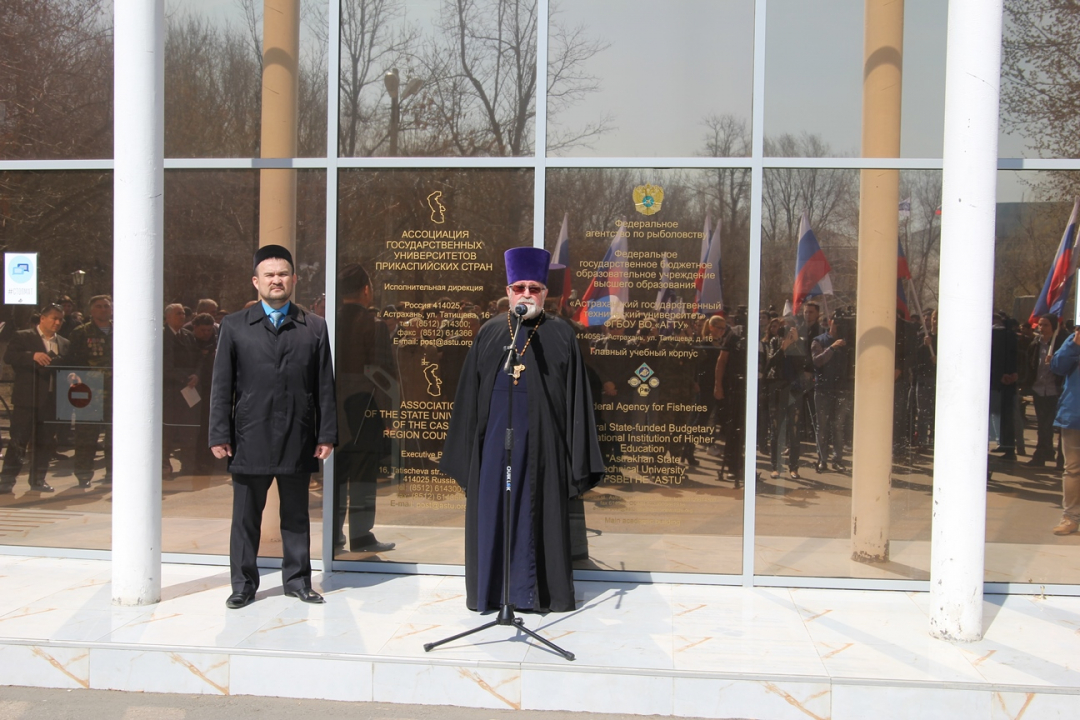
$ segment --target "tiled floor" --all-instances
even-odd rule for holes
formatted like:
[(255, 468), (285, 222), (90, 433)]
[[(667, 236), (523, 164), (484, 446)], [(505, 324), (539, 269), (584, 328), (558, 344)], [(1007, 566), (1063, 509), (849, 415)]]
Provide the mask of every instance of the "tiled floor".
[(221, 567), (165, 565), (161, 603), (145, 608), (112, 605), (109, 562), (0, 555), (0, 683), (26, 685), (201, 693), (251, 694), (334, 699), (709, 717), (772, 718), (1050, 718), (1075, 716), (1080, 710), (1080, 597), (987, 596), (984, 640), (970, 644), (951, 644), (928, 637), (927, 595), (912, 593), (578, 582), (579, 610), (572, 614), (524, 615), (526, 625), (578, 655), (572, 663), (502, 626), (426, 653), (422, 645), (491, 620), (466, 611), (462, 577), (338, 573), (314, 578), (329, 602), (315, 607), (281, 595), (277, 572), (266, 572), (256, 603), (237, 611), (227, 611), (228, 573)]

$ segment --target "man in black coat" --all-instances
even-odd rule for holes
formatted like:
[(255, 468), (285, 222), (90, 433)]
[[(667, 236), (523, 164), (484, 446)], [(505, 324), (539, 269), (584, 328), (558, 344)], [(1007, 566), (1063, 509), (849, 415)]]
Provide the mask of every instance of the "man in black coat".
[(47, 465), (54, 452), (58, 425), (56, 421), (56, 371), (49, 367), (54, 364), (61, 364), (65, 355), (69, 353), (69, 342), (57, 333), (64, 320), (63, 310), (58, 305), (48, 305), (41, 310), (37, 327), (16, 332), (4, 355), (4, 361), (13, 367), (15, 374), (12, 393), (13, 411), (11, 426), (11, 439), (0, 473), (0, 493), (11, 492), (23, 464), (27, 447), (33, 445), (29, 482), (31, 489), (41, 492), (53, 492), (54, 488), (45, 481)]
[(550, 254), (539, 248), (515, 248), (506, 252), (509, 307), (526, 306), (517, 342), (517, 359), (512, 376), (502, 370), (512, 332), (514, 310), (491, 318), (477, 333), (461, 374), (440, 468), (466, 490), (465, 563), (467, 608), (481, 612), (500, 607), (502, 585), (504, 474), (506, 463), (503, 441), (508, 424), (513, 430), (509, 601), (516, 609), (563, 612), (575, 609), (569, 512), (570, 501), (599, 483), (605, 470), (598, 442), (587, 372), (572, 327), (561, 318), (543, 314)]
[(327, 328), (325, 321), (290, 302), (296, 281), (291, 254), (284, 246), (268, 245), (255, 252), (253, 282), (261, 302), (225, 317), (221, 324), (211, 392), (209, 443), (215, 458), (229, 458), (229, 469), (233, 476), (234, 496), (230, 548), (232, 594), (225, 603), (232, 610), (251, 603), (260, 582), (256, 562), (260, 538), (261, 519), (268, 489), (276, 476), (278, 484), (283, 551), (282, 582), (285, 594), (306, 602), (323, 603), (323, 598), (311, 588), (310, 539), (308, 488), (311, 473), (319, 470), (319, 461), (328, 457), (337, 441), (335, 390)]
[[(373, 293), (369, 276), (363, 266), (353, 263), (342, 269), (338, 277), (338, 288), (342, 301), (337, 320), (337, 379), (339, 423), (343, 436), (335, 458), (334, 474), (336, 502), (334, 517), (335, 549), (345, 547), (354, 552), (386, 552), (394, 549), (395, 543), (380, 542), (373, 533), (376, 511), (376, 492), (380, 460), (388, 449), (382, 412), (393, 409), (385, 384), (398, 376), (389, 330), (372, 307)], [(343, 532), (346, 516), (349, 528), (348, 539)]]
[[(111, 483), (112, 456), (111, 420), (112, 416), (112, 377), (113, 311), (111, 297), (107, 295), (99, 295), (91, 298), (89, 305), (90, 320), (74, 329), (69, 338), (71, 345), (70, 357), (65, 359), (65, 364), (81, 368), (87, 368), (103, 373), (104, 408), (103, 422), (85, 422), (77, 424), (75, 432), (74, 471), (81, 487), (89, 489), (94, 472), (93, 463), (97, 450), (99, 436), (104, 435), (104, 453), (105, 471), (102, 483)], [(81, 376), (85, 371), (79, 370)]]
[[(177, 302), (164, 307), (165, 327), (163, 331), (163, 428), (162, 479), (170, 479), (175, 476), (192, 474), (195, 462), (193, 458), (199, 423), (199, 408), (189, 404), (183, 394), (188, 389), (198, 389), (200, 384), (199, 371), (200, 355), (195, 337), (190, 331), (184, 328), (185, 320), (184, 307)], [(174, 474), (170, 458), (175, 453), (181, 468)]]

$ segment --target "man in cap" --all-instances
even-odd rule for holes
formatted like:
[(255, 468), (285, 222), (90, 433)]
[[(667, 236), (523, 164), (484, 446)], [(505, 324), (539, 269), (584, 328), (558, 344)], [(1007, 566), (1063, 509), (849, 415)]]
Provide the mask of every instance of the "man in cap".
[[(511, 423), (513, 431), (511, 518), (510, 603), (519, 610), (568, 611), (575, 609), (568, 510), (570, 500), (596, 485), (604, 473), (586, 371), (572, 327), (560, 318), (543, 313), (550, 256), (544, 249), (514, 248), (506, 252), (508, 312), (492, 317), (477, 333), (462, 370), (440, 466), (441, 470), (456, 480), (466, 491), (466, 603), (470, 609), (482, 612), (501, 606), (503, 570), (504, 435)], [(502, 371), (520, 308), (521, 326), (516, 338), (516, 359), (511, 374)], [(513, 394), (512, 423), (508, 405)]]
[(262, 514), (269, 486), (277, 478), (283, 551), (282, 582), (285, 594), (306, 602), (321, 603), (324, 599), (311, 588), (309, 501), (308, 487), (311, 473), (319, 470), (319, 461), (328, 457), (338, 438), (334, 380), (326, 322), (290, 302), (296, 283), (291, 253), (284, 247), (269, 244), (255, 252), (253, 282), (260, 300), (244, 310), (226, 316), (221, 323), (211, 389), (209, 443), (214, 456), (228, 459), (234, 489), (230, 552), (232, 594), (226, 601), (227, 608), (241, 608), (253, 601), (259, 583), (257, 560)]

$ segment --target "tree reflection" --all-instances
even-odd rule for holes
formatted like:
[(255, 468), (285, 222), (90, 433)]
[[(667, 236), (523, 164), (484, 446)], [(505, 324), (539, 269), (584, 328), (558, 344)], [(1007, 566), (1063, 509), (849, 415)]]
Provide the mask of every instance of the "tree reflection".
[(112, 59), (111, 5), (101, 0), (35, 0), (0, 3), (0, 157), (11, 159), (101, 158), (112, 156)]

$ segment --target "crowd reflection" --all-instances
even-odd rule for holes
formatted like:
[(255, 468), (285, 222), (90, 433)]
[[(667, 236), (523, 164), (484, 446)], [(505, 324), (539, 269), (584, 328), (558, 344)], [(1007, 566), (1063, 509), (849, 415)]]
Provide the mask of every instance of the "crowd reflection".
[[(559, 295), (546, 308), (574, 325), (586, 358), (603, 453), (611, 478), (632, 478), (619, 491), (633, 492), (664, 483), (664, 473), (686, 477), (708, 473), (717, 488), (739, 489), (743, 485), (747, 450), (752, 452), (766, 492), (846, 477), (850, 486), (855, 382), (855, 306), (828, 310), (823, 299), (808, 300), (795, 312), (762, 311), (758, 318), (756, 445), (746, 447), (747, 361), (751, 343), (745, 306), (725, 307), (714, 313), (640, 311), (613, 317), (590, 328)], [(341, 552), (385, 552), (395, 543), (378, 538), (377, 503), (390, 492), (401, 498), (434, 493), (443, 501), (457, 493), (456, 487), (436, 487), (409, 468), (436, 466), (442, 450), (441, 433), (399, 433), (388, 419), (409, 408), (425, 408), (438, 419), (451, 409), (465, 355), (482, 323), (507, 311), (505, 298), (443, 297), (416, 310), (401, 309), (410, 303), (380, 304), (366, 271), (354, 263), (340, 279), (336, 360), (341, 418), (348, 431), (337, 451), (335, 545)], [(55, 492), (109, 491), (112, 479), (113, 305), (109, 295), (96, 295), (81, 308), (64, 295), (21, 322), (11, 319), (0, 332), (8, 380), (3, 396), (9, 426), (0, 473), (0, 492), (30, 499)], [(990, 475), (1021, 475), (1020, 462), (1040, 472), (1061, 471), (1067, 462), (1056, 421), (1064, 382), (1048, 361), (1071, 337), (1072, 327), (1053, 316), (1021, 321), (997, 311), (991, 323), (989, 437)], [(226, 467), (207, 450), (207, 407), (220, 318), (229, 310), (206, 297), (190, 308), (175, 302), (164, 307), (162, 481), (181, 490), (199, 490), (200, 484), (175, 483), (182, 478), (227, 478)], [(918, 316), (896, 316), (894, 466), (931, 474), (937, 371), (937, 313), (930, 308)], [(683, 426), (694, 429), (651, 443), (606, 430), (622, 424), (638, 429)]]

